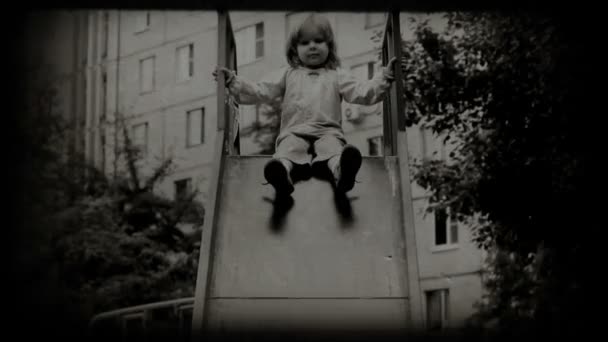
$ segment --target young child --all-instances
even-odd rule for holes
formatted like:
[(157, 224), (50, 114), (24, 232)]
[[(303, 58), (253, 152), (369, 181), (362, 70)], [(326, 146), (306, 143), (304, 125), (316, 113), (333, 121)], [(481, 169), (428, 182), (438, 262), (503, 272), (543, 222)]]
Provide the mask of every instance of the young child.
[(340, 68), (333, 32), (329, 22), (326, 18), (317, 14), (312, 14), (296, 29), (290, 35), (288, 39), (286, 55), (289, 66), (271, 74), (257, 84), (236, 75), (233, 71), (223, 68), (216, 69), (213, 74), (217, 78), (219, 72), (223, 73), (230, 92), (240, 104), (272, 103), (278, 100), (281, 104), (281, 123), (273, 157), (266, 165), (264, 171), (265, 178), (275, 189), (278, 196), (291, 194), (294, 189), (290, 174), (295, 165), (308, 165), (329, 169), (334, 178), (336, 191), (345, 193), (353, 188), (362, 160), (360, 151), (345, 140), (341, 124), (341, 101), (364, 105), (370, 105), (381, 101), (394, 80), (392, 68), (395, 61), (394, 57), (384, 69), (371, 80), (359, 80)]

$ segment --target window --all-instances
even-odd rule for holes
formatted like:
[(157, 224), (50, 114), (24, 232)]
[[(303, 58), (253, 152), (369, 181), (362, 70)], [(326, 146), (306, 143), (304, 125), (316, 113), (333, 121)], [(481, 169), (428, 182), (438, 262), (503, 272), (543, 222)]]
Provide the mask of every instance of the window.
[[(347, 120), (352, 122), (357, 123), (362, 121), (366, 115), (377, 114), (381, 114), (382, 108), (382, 104), (380, 103), (370, 105), (361, 105), (351, 104), (345, 111), (346, 116)], [(361, 81), (369, 80), (373, 77), (375, 64), (374, 62), (369, 62), (361, 64), (351, 67), (351, 72), (355, 78)]]
[(427, 330), (436, 331), (444, 329), (448, 326), (448, 313), (449, 293), (448, 289), (442, 289), (425, 292), (426, 298), (426, 318)]
[(187, 112), (186, 125), (186, 147), (189, 147), (201, 144), (204, 142), (204, 107), (199, 109), (193, 110)]
[[(299, 25), (301, 25), (309, 16), (316, 12), (310, 12), (299, 11), (295, 12), (290, 12), (286, 14), (286, 38), (288, 38), (293, 30), (297, 29)], [(325, 13), (319, 13), (324, 16), (328, 19), (333, 30), (334, 34), (336, 34), (337, 27), (336, 16), (331, 13), (323, 12)]]
[(445, 145), (443, 142), (443, 136), (438, 136), (433, 133), (431, 129), (428, 129), (420, 127), (421, 151), (422, 158), (426, 159), (445, 160), (446, 156), (446, 150)]
[(133, 126), (132, 129), (133, 142), (133, 146), (139, 148), (143, 156), (147, 155), (148, 137), (148, 123), (142, 123)]
[(102, 59), (108, 58), (107, 57), (108, 53), (109, 37), (109, 15), (108, 11), (104, 11), (103, 14), (102, 21), (103, 19), (102, 36), (102, 51), (101, 55)]
[(105, 155), (106, 135), (105, 137), (104, 127), (106, 119), (107, 103), (107, 73), (104, 67), (102, 70), (101, 99), (101, 101), (98, 131), (99, 133), (100, 150), (101, 160), (101, 166), (102, 170), (105, 169)]
[(383, 137), (381, 136), (377, 136), (368, 139), (369, 151), (369, 155), (372, 156), (379, 156), (383, 155)]
[(441, 209), (439, 210), (435, 210), (435, 235), (434, 246), (452, 246), (458, 243), (458, 225), (456, 220), (450, 217), (446, 210)]
[(239, 115), (243, 124), (247, 123), (251, 123), (255, 125), (259, 123), (259, 119), (260, 105), (240, 105), (239, 108)]
[(104, 119), (106, 114), (107, 98), (107, 73), (105, 69), (102, 72), (101, 97), (101, 107), (100, 112), (101, 110), (101, 118)]
[(237, 50), (237, 59), (238, 65), (246, 64), (255, 61), (255, 60), (264, 56), (264, 27), (263, 23), (258, 23), (235, 32), (235, 42)]
[(177, 66), (177, 82), (185, 81), (191, 79), (194, 74), (194, 53), (193, 44), (188, 44), (188, 45), (177, 48), (176, 52)]
[(191, 178), (185, 178), (187, 179), (178, 180), (174, 182), (175, 187), (175, 191), (174, 198), (177, 201), (184, 200), (191, 192)]
[(384, 13), (366, 13), (365, 16), (365, 29), (381, 25), (385, 23), (385, 18), (386, 18)]
[(135, 32), (137, 33), (142, 32), (148, 29), (151, 23), (151, 15), (149, 11), (143, 11), (145, 12), (140, 12), (136, 14), (136, 25)]
[(421, 151), (421, 155), (423, 159), (428, 159), (429, 155), (429, 146), (432, 146), (432, 133), (430, 130), (420, 127), (420, 135)]
[(368, 80), (372, 78), (374, 74), (374, 62), (368, 62), (368, 63), (357, 65), (352, 67), (351, 70), (352, 74), (356, 77), (361, 80)]
[(312, 12), (293, 12), (286, 14), (286, 37), (288, 38), (292, 31), (296, 29), (311, 13)]
[(256, 58), (258, 58), (263, 57), (264, 53), (264, 28), (263, 23), (260, 23), (255, 26), (255, 50)]
[(155, 66), (155, 57), (153, 56), (140, 60), (140, 65), (139, 69), (140, 75), (140, 92), (144, 93), (152, 91), (154, 88), (155, 78), (154, 74)]

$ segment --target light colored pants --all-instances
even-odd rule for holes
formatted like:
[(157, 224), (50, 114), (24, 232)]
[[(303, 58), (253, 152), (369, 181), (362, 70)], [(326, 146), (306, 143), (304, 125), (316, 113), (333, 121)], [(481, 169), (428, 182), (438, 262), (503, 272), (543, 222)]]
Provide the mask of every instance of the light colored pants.
[(285, 137), (277, 144), (273, 158), (279, 159), (284, 158), (289, 160), (295, 164), (303, 165), (310, 164), (327, 160), (334, 156), (340, 155), (346, 142), (345, 140), (333, 135), (324, 135), (318, 138), (310, 135), (301, 135), (302, 134), (291, 134)]

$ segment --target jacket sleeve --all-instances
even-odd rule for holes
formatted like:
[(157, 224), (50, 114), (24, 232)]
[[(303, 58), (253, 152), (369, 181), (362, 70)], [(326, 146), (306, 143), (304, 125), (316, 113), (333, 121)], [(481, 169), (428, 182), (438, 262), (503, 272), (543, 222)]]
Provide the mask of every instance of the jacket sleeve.
[(349, 103), (364, 105), (371, 105), (382, 101), (387, 92), (389, 91), (393, 78), (390, 74), (387, 68), (382, 68), (380, 72), (375, 75), (371, 80), (360, 80), (356, 78), (348, 72), (342, 69), (338, 69), (338, 75), (339, 91), (344, 100)]
[(286, 67), (272, 72), (267, 75), (260, 81), (256, 83), (239, 76), (235, 76), (228, 86), (230, 92), (238, 104), (248, 104), (269, 103), (276, 101), (277, 97), (282, 97), (285, 91), (285, 80), (287, 71)]

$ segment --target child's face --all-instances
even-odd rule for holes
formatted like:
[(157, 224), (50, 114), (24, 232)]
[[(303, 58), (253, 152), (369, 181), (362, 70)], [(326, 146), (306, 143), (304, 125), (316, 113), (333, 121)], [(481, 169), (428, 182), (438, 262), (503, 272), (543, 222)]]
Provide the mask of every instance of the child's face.
[(329, 50), (327, 43), (322, 33), (317, 29), (305, 29), (302, 31), (300, 39), (297, 46), (298, 57), (303, 64), (308, 67), (319, 67), (323, 65), (327, 59)]

